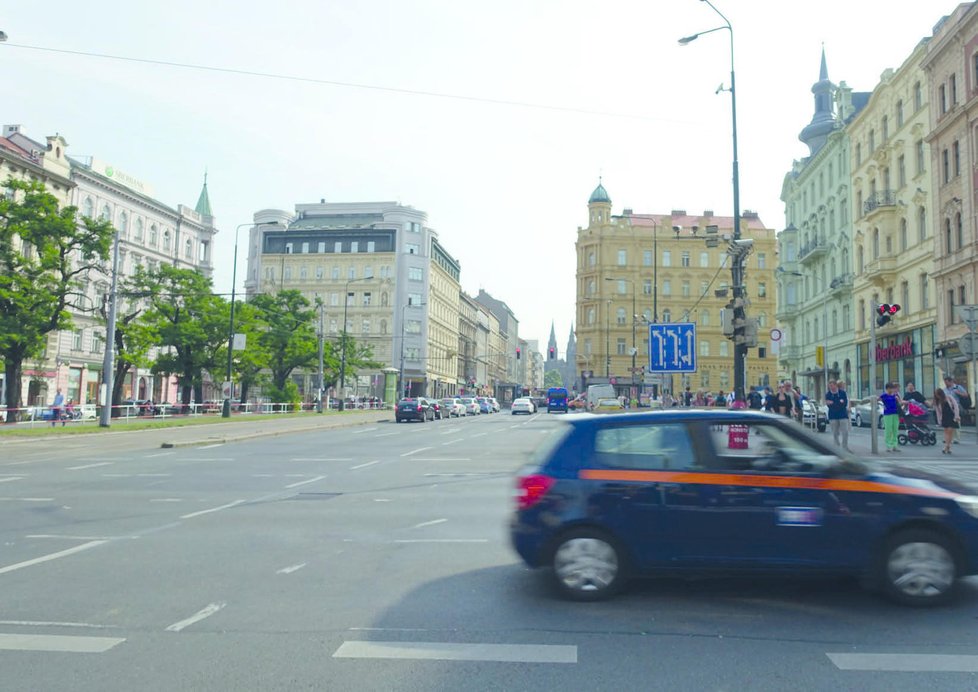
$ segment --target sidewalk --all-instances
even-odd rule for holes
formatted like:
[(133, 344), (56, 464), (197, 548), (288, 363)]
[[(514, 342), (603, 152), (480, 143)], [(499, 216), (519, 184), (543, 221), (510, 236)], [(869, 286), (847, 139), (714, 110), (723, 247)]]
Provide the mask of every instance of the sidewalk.
[(310, 413), (299, 416), (287, 416), (248, 421), (246, 416), (236, 417), (229, 421), (202, 425), (169, 427), (154, 429), (126, 430), (124, 426), (113, 427), (108, 431), (94, 431), (90, 434), (59, 435), (53, 434), (36, 437), (0, 437), (0, 456), (4, 449), (12, 450), (22, 446), (39, 447), (81, 442), (96, 445), (103, 441), (114, 446), (126, 446), (174, 448), (216, 444), (334, 428), (349, 427), (393, 420), (393, 412), (385, 410), (357, 410), (345, 412)]
[[(871, 438), (872, 430), (868, 428), (850, 428), (849, 447), (855, 456), (869, 459), (873, 458), (883, 460), (897, 460), (902, 457), (908, 457), (938, 461), (952, 459), (978, 460), (978, 446), (976, 442), (975, 429), (971, 427), (962, 429), (959, 444), (952, 445), (952, 453), (950, 457), (941, 453), (943, 446), (943, 430), (931, 425), (931, 429), (937, 435), (937, 443), (933, 445), (910, 444), (899, 446), (899, 453), (886, 452), (883, 430), (878, 430), (878, 454), (874, 456), (871, 451)], [(830, 429), (822, 433), (815, 434), (833, 447), (833, 439)]]

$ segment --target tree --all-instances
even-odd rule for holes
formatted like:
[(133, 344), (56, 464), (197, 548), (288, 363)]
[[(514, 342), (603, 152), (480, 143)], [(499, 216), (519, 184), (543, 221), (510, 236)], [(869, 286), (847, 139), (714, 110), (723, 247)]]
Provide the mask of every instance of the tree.
[(563, 380), (560, 372), (556, 370), (550, 370), (545, 372), (544, 385), (546, 388), (557, 387), (563, 387)]
[(260, 313), (265, 328), (258, 337), (265, 354), (266, 363), (271, 372), (271, 384), (280, 393), (284, 393), (291, 374), (297, 368), (303, 368), (318, 364), (318, 344), (313, 320), (317, 314), (307, 299), (298, 290), (284, 290), (274, 294), (259, 294), (251, 299), (249, 306)]
[(211, 280), (194, 270), (178, 268), (162, 263), (157, 269), (137, 275), (134, 290), (145, 296), (149, 307), (137, 324), (142, 333), (139, 338), (151, 340), (161, 348), (152, 367), (155, 374), (176, 375), (180, 378), (181, 403), (189, 405), (192, 393), (196, 402), (203, 401), (203, 371), (217, 371), (219, 364), (219, 356), (226, 344), (228, 329), (228, 303), (211, 292)]
[[(262, 313), (249, 303), (239, 303), (235, 308), (234, 333), (245, 335), (245, 349), (233, 352), (232, 363), (232, 378), (236, 373), (239, 390), (239, 400), (243, 402), (247, 401), (249, 388), (261, 384), (268, 378), (261, 372), (268, 367), (268, 351), (261, 345), (260, 337), (266, 326)], [(226, 364), (227, 360), (226, 342), (224, 348), (218, 355), (219, 361)]]
[(0, 199), (0, 357), (4, 362), (7, 415), (6, 422), (14, 422), (20, 403), (24, 360), (42, 356), (50, 332), (71, 328), (72, 323), (71, 310), (80, 311), (90, 310), (80, 289), (82, 280), (91, 272), (99, 270), (109, 254), (113, 232), (110, 223), (88, 218), (76, 219), (77, 209), (71, 205), (59, 209), (57, 199), (38, 181), (20, 181), (10, 178), (4, 184), (7, 194)]
[[(147, 273), (144, 268), (138, 267), (135, 274), (124, 281), (118, 293), (119, 307), (115, 327), (113, 384), (111, 399), (112, 406), (119, 406), (122, 401), (122, 393), (126, 376), (132, 368), (150, 366), (148, 355), (155, 344), (150, 331), (144, 328), (138, 320), (145, 311)], [(100, 305), (99, 314), (101, 321), (107, 323), (108, 300)]]

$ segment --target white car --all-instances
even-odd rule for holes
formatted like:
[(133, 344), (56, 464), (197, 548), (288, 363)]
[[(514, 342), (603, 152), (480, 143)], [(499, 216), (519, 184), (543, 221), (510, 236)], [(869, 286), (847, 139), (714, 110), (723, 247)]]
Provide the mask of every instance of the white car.
[(511, 412), (513, 416), (519, 413), (531, 414), (535, 412), (535, 407), (531, 400), (527, 398), (519, 398), (514, 400), (511, 406)]
[(465, 415), (480, 415), (481, 412), (479, 402), (474, 398), (465, 398), (459, 399), (465, 408)]
[(440, 401), (443, 407), (444, 415), (451, 417), (460, 417), (466, 415), (465, 407), (458, 398), (445, 398)]

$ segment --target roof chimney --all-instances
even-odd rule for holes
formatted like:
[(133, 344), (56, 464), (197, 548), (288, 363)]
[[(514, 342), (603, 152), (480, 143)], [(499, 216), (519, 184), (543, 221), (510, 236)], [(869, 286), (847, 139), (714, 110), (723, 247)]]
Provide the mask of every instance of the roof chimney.
[(687, 215), (686, 210), (677, 209), (673, 209), (671, 212), (672, 217), (673, 216), (685, 216)]
[(708, 209), (703, 211), (703, 217), (709, 218), (713, 216), (714, 213), (712, 209)]
[(633, 210), (630, 208), (625, 208), (623, 211), (623, 215), (626, 216), (630, 216), (633, 214)]

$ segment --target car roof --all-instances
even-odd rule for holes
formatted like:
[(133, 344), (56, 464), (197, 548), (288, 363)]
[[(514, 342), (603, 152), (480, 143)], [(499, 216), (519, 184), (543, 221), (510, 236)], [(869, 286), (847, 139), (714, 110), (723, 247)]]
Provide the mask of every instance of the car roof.
[(622, 422), (635, 423), (676, 423), (696, 421), (724, 421), (728, 422), (739, 421), (787, 421), (788, 419), (783, 416), (772, 413), (747, 409), (734, 410), (720, 409), (664, 409), (638, 412), (597, 415), (586, 413), (577, 414), (564, 420), (575, 428), (601, 426)]

